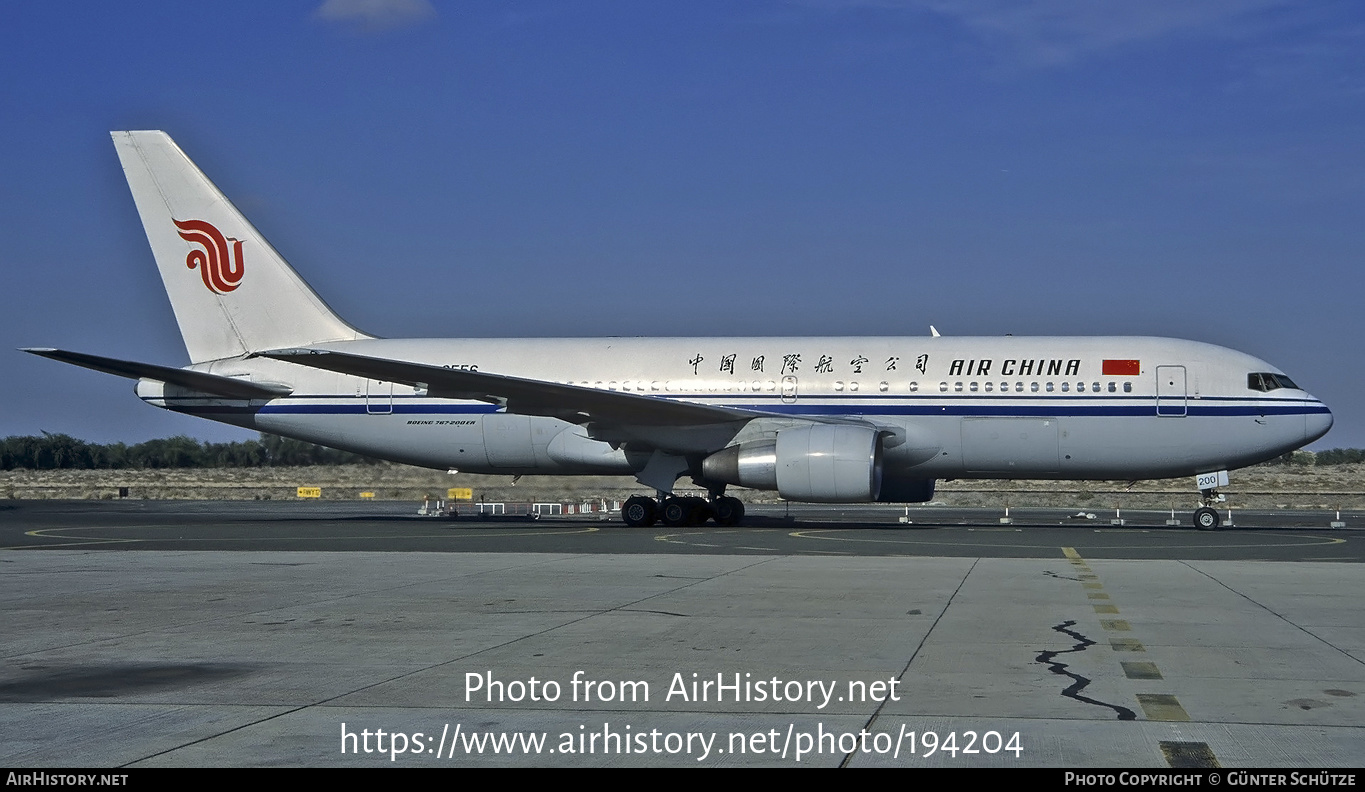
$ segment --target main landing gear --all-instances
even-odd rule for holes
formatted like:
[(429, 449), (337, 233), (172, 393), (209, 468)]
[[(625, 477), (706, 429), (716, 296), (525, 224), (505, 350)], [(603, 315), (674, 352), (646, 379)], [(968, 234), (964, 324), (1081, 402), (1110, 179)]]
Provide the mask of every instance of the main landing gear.
[(738, 524), (744, 515), (744, 505), (739, 499), (716, 494), (709, 499), (687, 496), (673, 496), (660, 493), (658, 500), (644, 496), (634, 496), (628, 499), (621, 509), (622, 520), (630, 527), (648, 527), (660, 522), (669, 527), (680, 527), (703, 524), (709, 520), (713, 520), (720, 526), (730, 526)]

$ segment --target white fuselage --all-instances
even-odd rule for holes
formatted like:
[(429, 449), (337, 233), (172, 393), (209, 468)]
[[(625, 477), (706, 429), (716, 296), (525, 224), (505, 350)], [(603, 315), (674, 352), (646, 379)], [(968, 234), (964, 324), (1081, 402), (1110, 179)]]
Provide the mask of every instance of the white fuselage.
[[(1248, 388), (1248, 374), (1280, 371), (1253, 356), (1199, 342), (1147, 337), (797, 337), (793, 338), (375, 339), (317, 344), (322, 349), (743, 409), (782, 416), (855, 419), (888, 432), (884, 461), (887, 476), (921, 479), (969, 477), (1132, 479), (1172, 477), (1241, 467), (1273, 458), (1319, 437), (1331, 426), (1331, 414), (1321, 402), (1296, 387), (1264, 391)], [(138, 394), (157, 406), (421, 466), (485, 473), (632, 474), (645, 464), (614, 444), (592, 439), (586, 428), (553, 418), (506, 414), (490, 403), (429, 398), (413, 387), (371, 380), (255, 357), (193, 366), (214, 374), (285, 383), (294, 390), (288, 397), (250, 401), (210, 399), (144, 379)], [(782, 420), (769, 417), (717, 438), (715, 432), (680, 432), (671, 451), (705, 456), (721, 445), (780, 430)]]

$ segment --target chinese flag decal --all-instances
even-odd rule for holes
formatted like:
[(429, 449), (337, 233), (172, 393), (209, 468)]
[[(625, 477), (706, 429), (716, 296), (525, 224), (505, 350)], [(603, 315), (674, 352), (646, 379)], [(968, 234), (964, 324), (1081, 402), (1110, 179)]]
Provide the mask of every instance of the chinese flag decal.
[(1102, 374), (1108, 376), (1135, 376), (1140, 375), (1141, 371), (1140, 360), (1116, 360), (1106, 359), (1102, 361)]

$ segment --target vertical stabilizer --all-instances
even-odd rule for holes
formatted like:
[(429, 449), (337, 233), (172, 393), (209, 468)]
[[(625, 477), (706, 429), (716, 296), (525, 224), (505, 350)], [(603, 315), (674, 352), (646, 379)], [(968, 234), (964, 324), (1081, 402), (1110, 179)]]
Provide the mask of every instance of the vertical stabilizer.
[(198, 363), (266, 350), (367, 337), (339, 318), (163, 131), (118, 131), (111, 134), (191, 360)]

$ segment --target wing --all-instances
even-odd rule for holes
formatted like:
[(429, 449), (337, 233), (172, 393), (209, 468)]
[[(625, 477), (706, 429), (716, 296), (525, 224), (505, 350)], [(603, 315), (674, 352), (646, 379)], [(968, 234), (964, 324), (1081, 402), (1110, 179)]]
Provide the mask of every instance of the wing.
[(26, 348), (21, 351), (95, 370), (133, 379), (150, 379), (224, 397), (239, 399), (270, 399), (288, 395), (293, 391), (287, 386), (275, 383), (261, 383), (190, 370), (129, 361), (50, 348)]
[(552, 417), (579, 424), (598, 424), (613, 427), (694, 427), (747, 422), (766, 413), (572, 385), (479, 372), (457, 370), (425, 364), (314, 349), (288, 349), (262, 352), (259, 356), (370, 379), (407, 384), (437, 398), (476, 400), (500, 405), (511, 413)]

